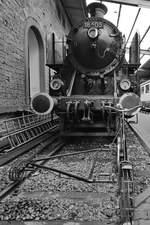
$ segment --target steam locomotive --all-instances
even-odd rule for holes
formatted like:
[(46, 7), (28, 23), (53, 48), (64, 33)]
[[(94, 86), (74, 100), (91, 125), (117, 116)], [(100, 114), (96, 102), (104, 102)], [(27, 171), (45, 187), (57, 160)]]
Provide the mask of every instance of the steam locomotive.
[(116, 109), (133, 109), (126, 112), (125, 117), (132, 117), (136, 112), (135, 108), (140, 105), (139, 90), (139, 82), (134, 73), (134, 65), (129, 65), (126, 61), (124, 56), (125, 52), (125, 38), (115, 25), (103, 17), (107, 12), (107, 7), (101, 3), (95, 2), (88, 5), (87, 10), (89, 16), (77, 26), (72, 28), (67, 37), (68, 53), (65, 59), (63, 66), (50, 82), (50, 94), (44, 93), (39, 93), (34, 96), (31, 101), (31, 107), (33, 111), (39, 114), (46, 114), (55, 111), (56, 114), (60, 116), (62, 135), (69, 136), (80, 136), (84, 135), (95, 136), (114, 136), (118, 127), (118, 119), (119, 115)]

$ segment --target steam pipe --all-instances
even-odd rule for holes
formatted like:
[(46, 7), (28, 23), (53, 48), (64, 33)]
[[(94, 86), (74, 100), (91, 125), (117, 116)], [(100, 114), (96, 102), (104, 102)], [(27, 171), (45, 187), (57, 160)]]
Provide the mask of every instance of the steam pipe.
[(57, 100), (56, 98), (52, 98), (49, 94), (42, 92), (40, 93), (38, 93), (33, 96), (31, 100), (31, 108), (33, 112), (39, 115), (45, 115), (51, 113), (55, 105), (57, 105)]
[(71, 96), (72, 91), (75, 79), (76, 75), (76, 70), (73, 71), (75, 72), (73, 72), (71, 80), (70, 85), (67, 91), (67, 96)]

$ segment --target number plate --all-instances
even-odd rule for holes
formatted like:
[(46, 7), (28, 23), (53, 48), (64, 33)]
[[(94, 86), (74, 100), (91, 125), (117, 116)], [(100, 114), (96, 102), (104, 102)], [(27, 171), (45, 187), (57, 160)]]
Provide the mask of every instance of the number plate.
[(86, 21), (83, 26), (85, 27), (83, 28), (88, 28), (92, 27), (99, 28), (103, 28), (103, 23), (100, 21)]

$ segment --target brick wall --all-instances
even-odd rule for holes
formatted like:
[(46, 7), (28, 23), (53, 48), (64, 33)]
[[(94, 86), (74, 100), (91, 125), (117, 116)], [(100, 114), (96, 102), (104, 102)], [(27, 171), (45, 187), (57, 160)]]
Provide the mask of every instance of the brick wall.
[[(25, 29), (28, 18), (32, 18), (39, 25), (40, 29), (44, 38), (44, 44), (45, 50), (46, 48), (46, 41), (47, 37), (51, 37), (51, 34), (54, 32), (58, 40), (63, 36), (68, 33), (69, 29), (69, 25), (66, 18), (61, 6), (60, 7), (64, 20), (60, 22), (61, 19), (57, 9), (55, 0), (0, 0), (0, 113), (3, 113), (11, 111), (23, 110), (26, 106), (26, 98), (29, 97), (25, 95), (26, 91), (26, 87), (25, 54)], [(45, 65), (45, 83), (46, 91), (48, 91), (48, 70)], [(65, 27), (61, 24), (65, 21)], [(46, 56), (46, 50), (45, 51)]]

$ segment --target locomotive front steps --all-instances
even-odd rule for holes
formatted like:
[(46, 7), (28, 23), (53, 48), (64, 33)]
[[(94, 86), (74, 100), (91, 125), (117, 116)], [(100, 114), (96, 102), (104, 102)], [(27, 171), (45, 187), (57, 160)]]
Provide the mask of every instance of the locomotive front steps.
[(61, 136), (85, 136), (85, 137), (87, 136), (92, 137), (99, 136), (108, 137), (106, 136), (113, 137), (115, 136), (115, 132), (111, 129), (108, 129), (105, 123), (101, 122), (96, 122), (98, 123), (91, 123), (75, 124), (73, 128), (67, 130), (67, 129), (62, 132), (61, 131)]
[(96, 137), (100, 137), (98, 136), (105, 137), (109, 137), (107, 136), (112, 137), (114, 137), (114, 132), (109, 134), (107, 133), (109, 132), (85, 132), (87, 133), (83, 132), (64, 132), (59, 134), (64, 137), (79, 137), (83, 136), (88, 137), (93, 137), (91, 136)]

